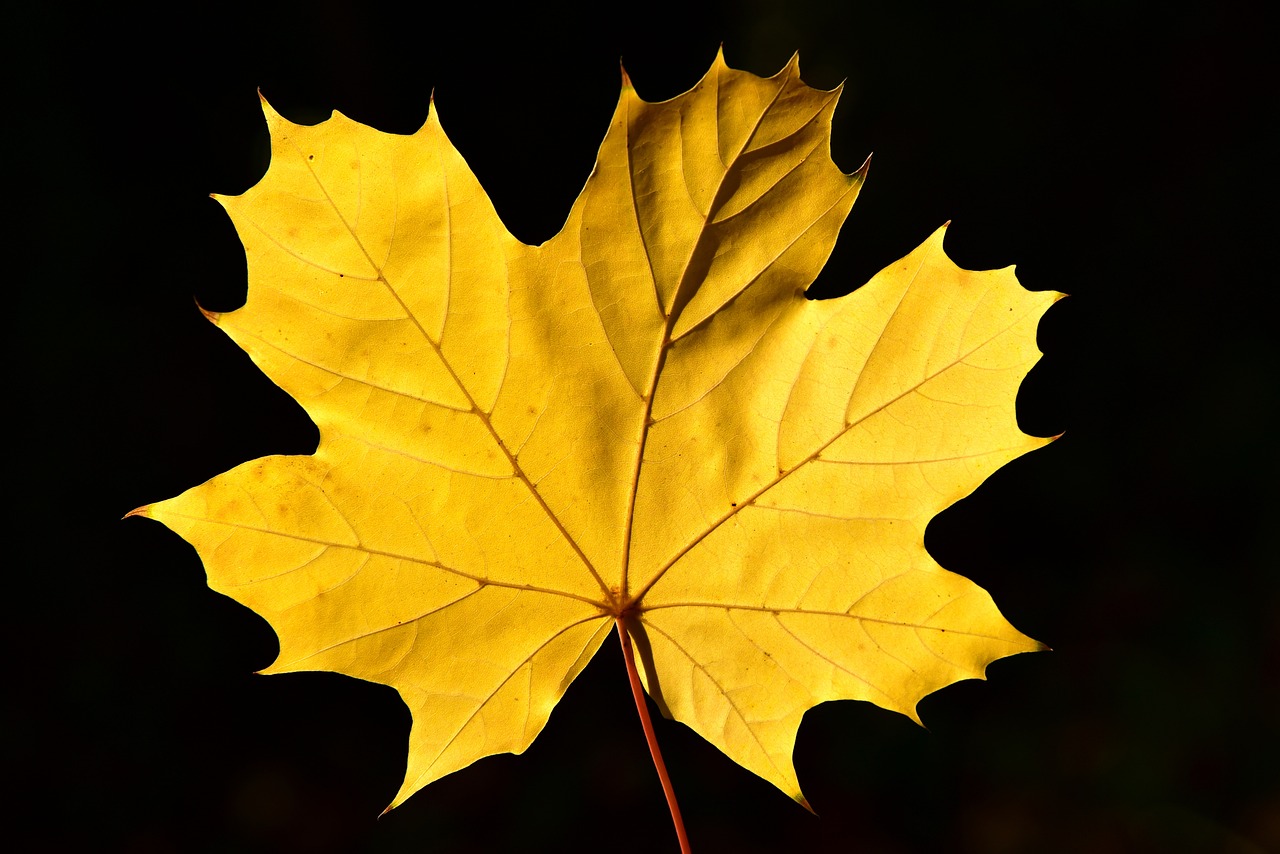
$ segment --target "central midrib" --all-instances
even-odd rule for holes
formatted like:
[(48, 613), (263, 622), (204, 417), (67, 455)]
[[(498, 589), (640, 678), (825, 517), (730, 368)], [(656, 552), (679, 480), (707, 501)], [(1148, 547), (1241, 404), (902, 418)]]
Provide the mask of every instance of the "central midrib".
[[(762, 122), (781, 94), (790, 78), (789, 74), (779, 85), (773, 97), (761, 112), (739, 149), (724, 167), (709, 209), (703, 216), (703, 225), (686, 258), (677, 287), (672, 295), (670, 312), (666, 316), (659, 351), (644, 399), (645, 403), (642, 424), (641, 438), (637, 448), (626, 517), (619, 596), (620, 611), (624, 612), (633, 610), (656, 579), (650, 581), (636, 597), (632, 598), (629, 593), (629, 573), (636, 503), (645, 451), (652, 424), (652, 414), (657, 384), (662, 372), (671, 344), (671, 333), (691, 295), (687, 292), (694, 286), (690, 276), (691, 265), (709, 231), (708, 225), (716, 209), (727, 178), (750, 145)], [(717, 100), (717, 115), (716, 128), (719, 133), (719, 66), (714, 66), (716, 70)], [(629, 177), (634, 197), (634, 178), (629, 169)]]

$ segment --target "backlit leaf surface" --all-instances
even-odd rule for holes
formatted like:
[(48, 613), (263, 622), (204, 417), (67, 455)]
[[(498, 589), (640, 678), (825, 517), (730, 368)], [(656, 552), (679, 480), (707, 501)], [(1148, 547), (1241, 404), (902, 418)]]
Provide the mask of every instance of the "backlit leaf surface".
[(844, 175), (829, 158), (830, 119), (838, 95), (804, 86), (795, 61), (768, 80), (728, 68), (720, 57), (692, 91), (664, 103), (646, 103), (625, 83), (593, 172), (560, 234), (541, 246), (525, 246), (510, 235), (433, 111), (413, 136), (388, 135), (338, 115), (314, 127), (294, 125), (266, 107), (273, 149), (267, 176), (243, 196), (222, 198), (248, 253), (248, 304), (211, 318), (314, 418), (322, 437), (316, 454), (255, 459), (177, 497), (135, 512), (161, 521), (196, 546), (212, 587), (263, 615), (279, 635), (280, 655), (267, 673), (328, 669), (395, 687), (413, 714), (406, 779), (394, 802), (490, 753), (523, 751), (622, 614), (626, 618), (647, 689), (666, 714), (688, 725), (739, 763), (803, 802), (791, 757), (802, 714), (825, 699), (862, 699), (913, 717), (921, 697), (957, 680), (981, 676), (989, 661), (1040, 646), (1007, 624), (983, 589), (937, 565), (922, 545), (926, 523), (1007, 461), (1049, 441), (1021, 434), (1013, 412), (1017, 386), (1036, 359), (1037, 320), (1059, 294), (1025, 292), (1011, 270), (965, 272), (946, 259), (942, 229), (852, 295), (824, 302), (805, 299), (860, 189), (866, 170)]

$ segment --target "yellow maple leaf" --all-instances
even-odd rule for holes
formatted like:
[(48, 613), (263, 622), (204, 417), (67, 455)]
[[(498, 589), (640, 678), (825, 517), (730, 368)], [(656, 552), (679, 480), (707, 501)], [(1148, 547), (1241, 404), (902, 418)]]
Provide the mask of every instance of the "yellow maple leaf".
[(926, 523), (1009, 460), (1050, 440), (1025, 436), (1015, 425), (1015, 391), (1034, 361), (1037, 320), (1060, 295), (1024, 291), (1011, 270), (961, 271), (942, 252), (943, 229), (847, 298), (812, 302), (804, 293), (828, 257), (867, 171), (844, 175), (829, 158), (830, 118), (838, 96), (802, 84), (796, 59), (768, 80), (729, 68), (721, 58), (688, 94), (648, 104), (625, 83), (594, 170), (559, 235), (539, 247), (515, 240), (432, 112), (412, 136), (387, 135), (338, 115), (314, 127), (291, 124), (264, 105), (273, 145), (269, 172), (243, 196), (222, 198), (248, 253), (249, 297), (243, 309), (210, 317), (316, 420), (321, 438), (316, 454), (255, 459), (171, 499), (134, 512), (161, 521), (196, 546), (211, 586), (264, 616), (279, 635), (280, 655), (266, 673), (326, 669), (393, 686), (413, 713), (406, 778), (393, 803), (488, 754), (524, 751), (615, 623), (638, 654), (646, 689), (664, 711), (803, 804), (791, 757), (801, 716), (823, 700), (862, 699), (912, 717), (922, 696), (960, 679), (980, 677), (991, 660), (1040, 646), (1007, 624), (983, 589), (935, 564), (922, 545)]

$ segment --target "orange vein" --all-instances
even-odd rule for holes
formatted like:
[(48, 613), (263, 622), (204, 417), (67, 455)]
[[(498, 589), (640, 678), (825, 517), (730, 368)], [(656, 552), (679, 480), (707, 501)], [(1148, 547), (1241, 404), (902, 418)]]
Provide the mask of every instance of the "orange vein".
[[(929, 630), (938, 632), (1015, 643), (1007, 638), (935, 626), (863, 616), (846, 612), (797, 608), (760, 606), (747, 606), (714, 602), (690, 602), (665, 603), (650, 607), (640, 607), (639, 611), (649, 612), (675, 608), (702, 608), (729, 611), (746, 611), (773, 614), (771, 615), (788, 614), (800, 616), (822, 616), (853, 619), (862, 622), (873, 623), (916, 630)], [(646, 627), (653, 627), (651, 623), (646, 623)]]
[[(637, 451), (625, 521), (623, 557), (619, 592), (620, 608), (625, 609), (632, 602), (637, 601), (652, 584), (647, 584), (642, 592), (633, 598), (628, 595), (630, 553), (634, 528), (635, 507), (645, 450), (653, 421), (652, 413), (657, 384), (672, 343), (671, 333), (683, 307), (682, 299), (690, 288), (689, 273), (691, 264), (709, 231), (708, 224), (728, 175), (746, 150), (766, 115), (780, 96), (789, 77), (779, 85), (772, 100), (762, 111), (738, 152), (733, 157), (721, 176), (707, 213), (703, 215), (704, 224), (687, 257), (677, 286), (672, 295), (671, 308), (667, 313), (658, 355), (645, 398), (641, 436)], [(719, 129), (719, 113), (717, 112), (717, 134)]]
[[(591, 562), (520, 466), (517, 459), (493, 426), (490, 415), (476, 403), (475, 399), (444, 354), (440, 342), (435, 341), (387, 278), (382, 268), (372, 257), (362, 241), (348, 222), (309, 162), (303, 159), (318, 187), (372, 268), (378, 273), (377, 280), (382, 283), (433, 350), (471, 407), (471, 411), (482, 423), (508, 460), (514, 474), (525, 486), (582, 562), (606, 596), (610, 594), (610, 589)], [(447, 171), (442, 169), (441, 179), (444, 190), (446, 218), (452, 218), (448, 201), (448, 184)], [(452, 240), (452, 228), (450, 220), (446, 225), (446, 230)], [(452, 291), (452, 281), (449, 282), (449, 295)]]
[[(778, 476), (732, 508), (668, 560), (641, 589), (631, 601), (639, 601), (668, 570), (708, 536), (747, 507), (753, 506), (759, 498), (804, 466), (818, 459), (821, 453), (845, 435), (848, 431), (912, 393), (947, 371), (962, 363), (967, 358), (1019, 323), (1026, 314), (1035, 311), (1034, 307), (1017, 317), (1006, 327), (936, 371), (900, 393), (846, 425), (833, 436), (810, 454), (785, 471), (779, 472)], [(854, 392), (862, 378), (864, 370), (855, 382)], [(874, 351), (874, 346), (868, 356), (868, 363)]]
[[(604, 602), (561, 590), (511, 582), (498, 581), (418, 557), (373, 549), (359, 543), (354, 545), (323, 540), (318, 538), (283, 532), (246, 524), (209, 519), (175, 512), (166, 512), (170, 516), (270, 535), (332, 548), (355, 550), (363, 553), (395, 560), (400, 560), (429, 567), (473, 581), (482, 586), (492, 586), (559, 596), (583, 602), (607, 610)], [(271, 577), (279, 577), (301, 567)]]

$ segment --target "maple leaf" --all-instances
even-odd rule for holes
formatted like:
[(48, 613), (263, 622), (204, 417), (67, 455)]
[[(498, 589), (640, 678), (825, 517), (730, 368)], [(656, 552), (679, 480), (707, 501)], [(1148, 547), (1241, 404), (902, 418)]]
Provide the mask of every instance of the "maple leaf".
[(291, 124), (263, 103), (271, 135), (271, 168), (244, 196), (221, 198), (246, 248), (249, 301), (240, 311), (208, 315), (314, 418), (322, 437), (315, 455), (255, 459), (169, 500), (134, 511), (162, 522), (196, 546), (212, 587), (263, 615), (279, 635), (280, 655), (266, 673), (326, 669), (393, 686), (413, 713), (406, 778), (392, 804), (487, 754), (524, 751), (615, 623), (641, 660), (645, 687), (664, 712), (803, 804), (791, 757), (803, 713), (823, 700), (861, 699), (913, 717), (920, 698), (956, 680), (980, 677), (991, 660), (1040, 647), (1006, 622), (984, 589), (938, 566), (922, 545), (926, 523), (1010, 459), (1048, 442), (1017, 429), (1014, 405), (1018, 385), (1037, 358), (1037, 320), (1060, 294), (1024, 291), (1011, 270), (962, 271), (945, 257), (942, 230), (846, 298), (815, 302), (804, 295), (829, 255), (867, 172), (843, 174), (829, 158), (830, 119), (838, 96), (802, 84), (795, 59), (769, 79), (728, 68), (720, 56), (692, 91), (661, 104), (641, 101), (627, 80), (592, 173), (561, 232), (538, 247), (513, 238), (432, 111), (412, 136), (387, 135), (338, 115), (314, 127)]

